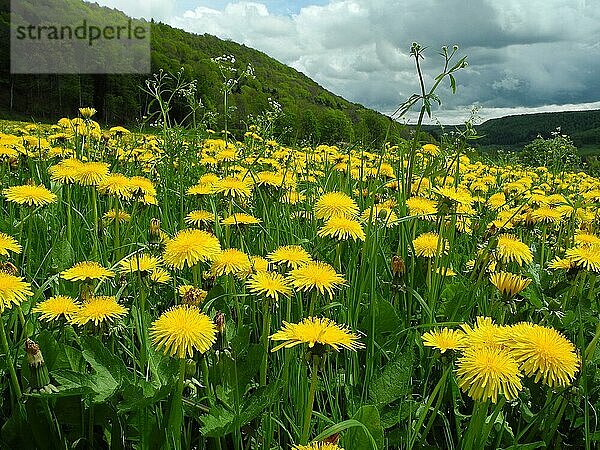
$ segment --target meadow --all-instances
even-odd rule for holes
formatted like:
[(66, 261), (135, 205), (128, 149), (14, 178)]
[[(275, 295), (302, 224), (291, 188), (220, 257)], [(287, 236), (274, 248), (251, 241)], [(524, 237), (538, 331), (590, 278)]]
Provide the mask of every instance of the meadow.
[(263, 125), (251, 125), (241, 141), (213, 131), (191, 132), (163, 123), (156, 134), (134, 133), (120, 126), (102, 130), (91, 108), (82, 108), (77, 116), (50, 126), (5, 122), (0, 137), (0, 373), (1, 443), (8, 448), (386, 449), (441, 448), (595, 448), (598, 440), (598, 371), (600, 239), (598, 232), (600, 181), (584, 173), (515, 165), (495, 165), (467, 154), (468, 140), (463, 136), (446, 136), (436, 144), (419, 141), (420, 135), (372, 150), (358, 145), (289, 147), (277, 142)]

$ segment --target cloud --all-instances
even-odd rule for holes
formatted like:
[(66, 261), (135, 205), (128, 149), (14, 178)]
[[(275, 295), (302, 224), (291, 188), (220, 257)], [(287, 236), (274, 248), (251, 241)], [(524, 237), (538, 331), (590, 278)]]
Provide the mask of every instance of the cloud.
[[(348, 99), (382, 111), (391, 111), (418, 89), (413, 60), (409, 56), (410, 45), (415, 40), (428, 47), (423, 65), (426, 83), (430, 86), (443, 63), (436, 53), (443, 44), (459, 44), (459, 55), (468, 55), (469, 67), (457, 74), (458, 91), (453, 96), (447, 82), (438, 90), (445, 108), (436, 112), (440, 118), (466, 114), (474, 103), (498, 111), (554, 105), (586, 103), (600, 101), (600, 10), (588, 0), (454, 0), (325, 0), (284, 12), (283, 5), (291, 3), (274, 0), (200, 2), (201, 6), (173, 13), (166, 20), (163, 11), (173, 10), (174, 0), (157, 0), (163, 20), (174, 26), (198, 33), (207, 33), (239, 42), (258, 49), (303, 72), (330, 90)], [(129, 0), (102, 0), (117, 3), (140, 3)]]

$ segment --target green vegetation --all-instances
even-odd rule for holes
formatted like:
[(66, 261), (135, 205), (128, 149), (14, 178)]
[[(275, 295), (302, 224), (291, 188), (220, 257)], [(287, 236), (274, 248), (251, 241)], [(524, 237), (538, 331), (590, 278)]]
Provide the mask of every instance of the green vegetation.
[[(202, 101), (206, 125), (221, 131), (223, 126), (222, 76), (212, 59), (224, 55), (234, 55), (236, 69), (241, 70), (252, 64), (256, 77), (242, 79), (230, 96), (230, 130), (239, 138), (246, 130), (245, 122), (249, 116), (258, 116), (270, 107), (270, 98), (284, 108), (276, 124), (276, 134), (285, 142), (333, 142), (358, 140), (381, 147), (390, 131), (398, 138), (400, 126), (395, 124), (391, 129), (391, 119), (331, 93), (303, 74), (254, 49), (209, 35), (196, 35), (159, 23), (151, 23), (152, 69), (154, 73), (162, 69), (166, 72), (176, 73), (183, 67), (186, 80), (197, 80), (197, 98)], [(10, 75), (9, 70), (9, 0), (0, 0), (0, 59), (4, 66), (0, 68), (0, 117), (56, 121), (81, 106), (92, 105), (98, 110), (97, 118), (104, 124), (118, 124), (135, 127), (146, 113), (149, 97), (140, 89), (145, 83), (146, 75)], [(120, 12), (75, 0), (66, 0), (64, 15), (68, 15), (69, 8), (89, 8), (91, 17), (97, 16), (104, 21), (109, 14), (121, 14)], [(181, 104), (172, 111), (175, 120), (182, 120), (182, 108)]]
[(593, 110), (589, 111), (557, 112), (509, 116), (488, 120), (478, 126), (478, 133), (484, 136), (479, 140), (479, 145), (522, 146), (533, 140), (539, 135), (543, 137), (549, 137), (551, 133), (560, 128), (561, 133), (569, 135), (577, 147), (594, 145), (600, 148), (600, 110)]

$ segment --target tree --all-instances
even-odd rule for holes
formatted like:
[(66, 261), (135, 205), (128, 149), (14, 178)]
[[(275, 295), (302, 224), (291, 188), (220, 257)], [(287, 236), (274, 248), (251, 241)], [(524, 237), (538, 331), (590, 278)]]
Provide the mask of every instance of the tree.
[(527, 165), (536, 167), (541, 166), (546, 166), (552, 173), (556, 173), (566, 171), (572, 171), (580, 167), (581, 161), (576, 148), (572, 141), (567, 135), (561, 134), (560, 129), (556, 130), (549, 139), (545, 139), (539, 136), (529, 144), (525, 146), (521, 155), (521, 162)]

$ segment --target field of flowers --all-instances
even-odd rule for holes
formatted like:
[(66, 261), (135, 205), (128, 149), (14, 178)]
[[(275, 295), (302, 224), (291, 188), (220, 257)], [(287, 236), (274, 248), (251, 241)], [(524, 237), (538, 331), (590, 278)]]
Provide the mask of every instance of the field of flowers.
[(167, 128), (155, 135), (133, 133), (120, 126), (104, 130), (93, 120), (94, 110), (83, 108), (75, 119), (61, 119), (56, 125), (6, 124), (0, 136), (0, 416), (2, 445), (11, 448), (381, 449), (416, 448), (594, 448), (600, 438), (597, 411), (600, 406), (598, 365), (600, 241), (598, 233), (600, 181), (583, 173), (550, 172), (546, 167), (498, 166), (465, 156), (464, 142), (449, 139), (437, 145), (404, 141), (375, 152), (356, 146), (287, 148), (250, 126), (243, 142)]

